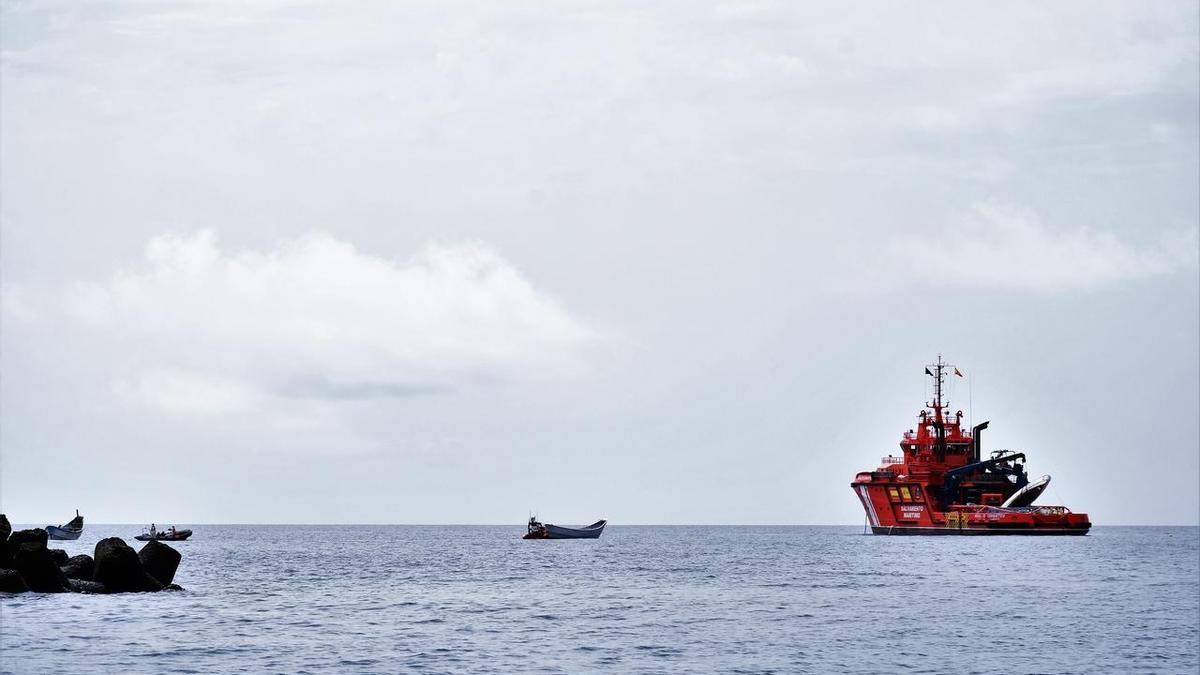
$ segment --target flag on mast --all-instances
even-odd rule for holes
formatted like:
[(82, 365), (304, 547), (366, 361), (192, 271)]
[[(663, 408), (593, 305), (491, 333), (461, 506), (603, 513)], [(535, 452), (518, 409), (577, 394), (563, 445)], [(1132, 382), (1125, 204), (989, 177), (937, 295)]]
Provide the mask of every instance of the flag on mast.
[(956, 376), (963, 377), (963, 375), (959, 370), (959, 369), (955, 367), (954, 369), (954, 373)]
[(933, 376), (933, 374), (929, 369), (927, 366), (925, 369), (925, 374), (929, 376)]

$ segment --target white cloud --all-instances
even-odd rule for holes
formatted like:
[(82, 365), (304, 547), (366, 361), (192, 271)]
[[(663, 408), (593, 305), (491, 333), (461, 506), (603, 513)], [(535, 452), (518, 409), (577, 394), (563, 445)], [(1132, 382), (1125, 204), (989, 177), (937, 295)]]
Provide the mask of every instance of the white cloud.
[(114, 385), (115, 393), (128, 401), (153, 407), (172, 413), (220, 413), (239, 412), (254, 409), (260, 402), (260, 397), (252, 388), (241, 382), (225, 380), (199, 373), (167, 368), (151, 369), (141, 374), (133, 382), (119, 381)]
[(126, 399), (141, 401), (170, 412), (230, 412), (256, 408), (266, 400), (378, 398), (430, 393), (460, 386), (465, 379), (534, 377), (570, 372), (580, 367), (580, 350), (593, 332), (532, 286), (514, 267), (482, 243), (429, 246), (404, 264), (365, 254), (331, 236), (316, 234), (289, 241), (270, 251), (224, 252), (210, 230), (186, 236), (158, 236), (149, 242), (143, 262), (103, 282), (78, 284), (67, 296), (66, 308), (76, 327), (112, 341), (125, 370), (115, 387)]
[(37, 320), (38, 314), (29, 301), (25, 287), (21, 284), (9, 283), (2, 283), (0, 287), (0, 311), (3, 315), (14, 319), (28, 322)]
[(1175, 235), (1176, 241), (1140, 248), (1123, 241), (1113, 234), (1086, 227), (1057, 228), (1045, 223), (1034, 212), (1000, 204), (980, 204), (957, 226), (950, 228), (932, 228), (927, 232), (894, 236), (887, 255), (890, 260), (902, 261), (909, 276), (929, 285), (989, 287), (1048, 292), (1095, 287), (1111, 283), (1167, 274), (1181, 268), (1196, 265), (1196, 235), (1194, 231)]
[[(913, 128), (928, 132), (1005, 132), (1014, 126), (1048, 124), (1047, 111), (1065, 100), (1082, 99), (1092, 111), (1104, 99), (1175, 90), (1186, 96), (1195, 92), (1195, 6), (1184, 3), (1104, 3), (997, 6), (966, 5), (830, 7), (717, 2), (690, 12), (626, 2), (549, 12), (487, 4), (385, 4), (359, 16), (331, 3), (280, 7), (272, 3), (199, 5), (187, 11), (138, 3), (114, 5), (98, 15), (40, 4), (28, 11), (52, 16), (35, 21), (4, 52), (10, 151), (31, 163), (78, 151), (80, 143), (112, 143), (123, 152), (146, 151), (153, 160), (114, 166), (109, 152), (93, 150), (109, 171), (165, 171), (182, 153), (189, 185), (201, 174), (230, 180), (229, 157), (245, 158), (232, 175), (279, 182), (281, 174), (301, 181), (310, 175), (257, 156), (372, 160), (389, 166), (407, 157), (424, 177), (445, 175), (457, 195), (464, 169), (502, 162), (505, 182), (539, 185), (564, 166), (639, 185), (638, 168), (717, 163), (747, 155), (746, 164), (783, 161), (819, 165), (845, 158), (863, 160), (904, 154)], [(388, 194), (395, 188), (389, 180), (365, 186)]]

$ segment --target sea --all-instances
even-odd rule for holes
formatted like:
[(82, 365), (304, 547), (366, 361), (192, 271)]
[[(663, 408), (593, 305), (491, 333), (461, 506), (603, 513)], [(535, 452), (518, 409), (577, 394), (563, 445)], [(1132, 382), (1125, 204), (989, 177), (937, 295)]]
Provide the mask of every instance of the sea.
[[(0, 672), (17, 673), (1157, 673), (1197, 673), (1200, 668), (1200, 529), (1193, 527), (1097, 527), (1086, 537), (895, 537), (863, 535), (862, 527), (610, 526), (599, 541), (522, 541), (523, 526), (352, 526), (198, 525), (191, 540), (173, 544), (184, 555), (176, 580), (185, 591), (126, 595), (30, 594), (0, 597)], [(103, 536), (134, 537), (140, 526), (88, 525), (80, 541), (53, 543), (72, 554), (89, 553)]]

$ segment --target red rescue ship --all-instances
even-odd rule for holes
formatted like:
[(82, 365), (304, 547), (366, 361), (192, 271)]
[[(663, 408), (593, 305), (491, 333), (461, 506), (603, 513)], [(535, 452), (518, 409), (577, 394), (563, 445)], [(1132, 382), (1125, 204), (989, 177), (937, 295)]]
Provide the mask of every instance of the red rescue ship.
[(900, 443), (902, 455), (884, 457), (878, 469), (858, 473), (851, 485), (862, 503), (873, 534), (916, 535), (1086, 535), (1091, 526), (1088, 516), (1061, 506), (1033, 505), (1050, 481), (1049, 475), (1030, 482), (1024, 467), (1025, 453), (1003, 450), (993, 451), (987, 459), (981, 457), (981, 432), (989, 426), (986, 421), (964, 431), (961, 410), (949, 416), (942, 392), (946, 374), (962, 375), (954, 366), (944, 363), (940, 355), (937, 363), (927, 367), (926, 374), (934, 378), (934, 397), (919, 414), (917, 428), (904, 433)]

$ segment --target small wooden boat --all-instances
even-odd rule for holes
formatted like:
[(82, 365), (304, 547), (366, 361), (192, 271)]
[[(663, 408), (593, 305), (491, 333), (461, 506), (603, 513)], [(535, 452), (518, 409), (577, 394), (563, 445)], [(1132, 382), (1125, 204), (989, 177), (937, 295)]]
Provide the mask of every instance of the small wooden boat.
[(533, 516), (528, 523), (527, 532), (522, 539), (596, 539), (600, 537), (608, 521), (602, 519), (586, 527), (578, 528), (573, 528), (541, 523)]
[(134, 536), (137, 541), (183, 541), (189, 538), (193, 532), (189, 529), (185, 529), (177, 530), (173, 525), (165, 530), (157, 530), (153, 525), (148, 530), (144, 530), (141, 534)]
[(49, 540), (77, 540), (83, 531), (84, 523), (84, 519), (76, 509), (76, 516), (66, 524), (59, 526), (50, 525), (45, 527)]

